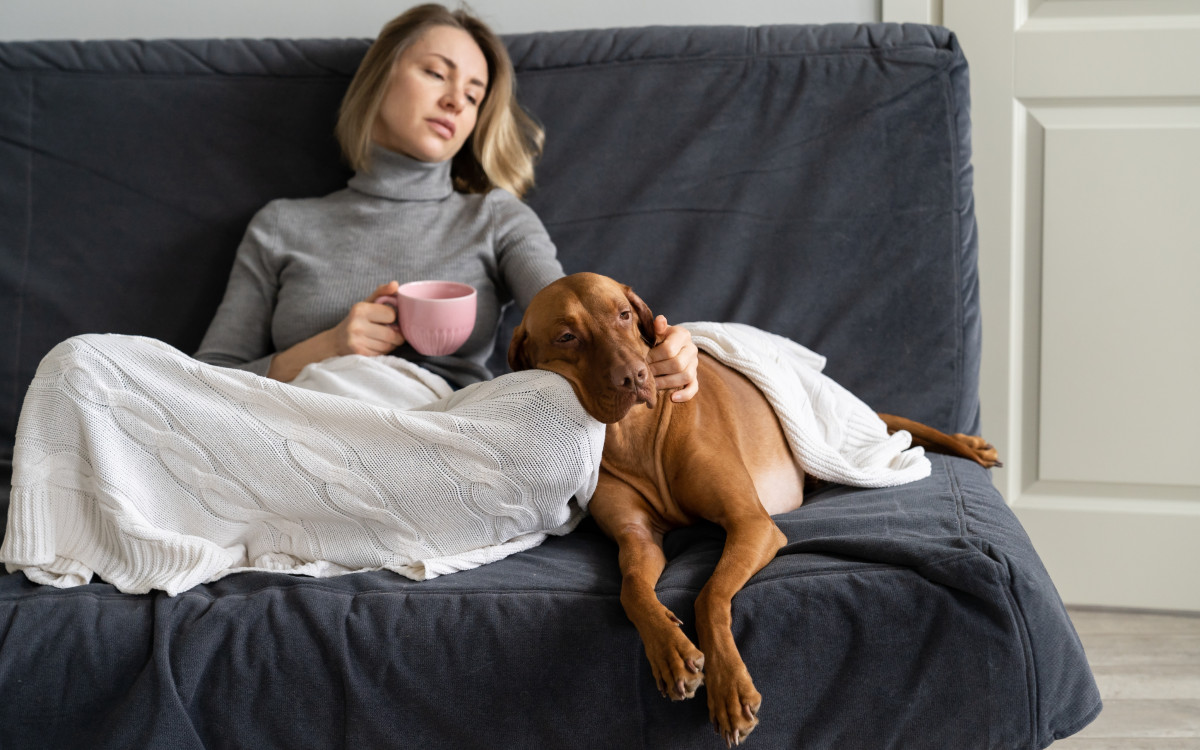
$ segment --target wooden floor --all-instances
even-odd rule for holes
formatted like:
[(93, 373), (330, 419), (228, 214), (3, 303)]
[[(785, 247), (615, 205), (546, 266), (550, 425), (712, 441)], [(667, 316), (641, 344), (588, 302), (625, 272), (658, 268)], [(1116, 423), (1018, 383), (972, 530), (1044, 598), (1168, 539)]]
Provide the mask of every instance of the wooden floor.
[(1068, 608), (1083, 643), (1104, 702), (1100, 716), (1082, 732), (1052, 744), (1054, 750), (1200, 750), (1200, 615), (1179, 615), (1079, 608)]

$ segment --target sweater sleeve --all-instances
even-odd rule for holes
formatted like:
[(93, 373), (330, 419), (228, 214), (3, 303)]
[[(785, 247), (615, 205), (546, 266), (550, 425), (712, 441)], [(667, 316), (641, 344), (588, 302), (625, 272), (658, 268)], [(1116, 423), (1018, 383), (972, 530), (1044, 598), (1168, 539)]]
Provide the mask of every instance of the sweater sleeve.
[(274, 201), (258, 212), (252, 220), (237, 251), (224, 296), (195, 356), (200, 361), (216, 365), (241, 369), (265, 376), (270, 366), (275, 350), (271, 333), (272, 319), (280, 281), (280, 258), (275, 249), (280, 206)]
[(489, 193), (488, 200), (492, 213), (492, 220), (499, 273), (501, 278), (520, 308), (526, 307), (535, 294), (548, 284), (565, 275), (557, 255), (557, 250), (544, 226), (532, 209), (507, 191), (497, 188)]

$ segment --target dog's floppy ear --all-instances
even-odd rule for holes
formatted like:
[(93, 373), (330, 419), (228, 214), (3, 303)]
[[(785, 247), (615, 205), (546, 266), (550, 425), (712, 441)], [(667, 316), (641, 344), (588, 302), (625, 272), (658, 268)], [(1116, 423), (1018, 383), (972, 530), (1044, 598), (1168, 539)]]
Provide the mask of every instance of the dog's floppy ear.
[(522, 322), (514, 331), (508, 353), (508, 363), (511, 370), (515, 372), (532, 369), (533, 365), (526, 351), (526, 346), (528, 335)]
[(644, 341), (652, 348), (658, 343), (654, 328), (654, 315), (646, 303), (628, 286), (624, 286), (625, 294), (639, 320), (639, 330)]

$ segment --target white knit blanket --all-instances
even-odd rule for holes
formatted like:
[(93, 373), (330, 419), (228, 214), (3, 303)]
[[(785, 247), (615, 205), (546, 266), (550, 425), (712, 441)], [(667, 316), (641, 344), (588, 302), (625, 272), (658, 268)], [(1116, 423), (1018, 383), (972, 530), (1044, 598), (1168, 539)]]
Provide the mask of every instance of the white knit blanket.
[(823, 373), (825, 358), (786, 338), (744, 324), (703, 322), (685, 324), (698, 347), (749, 378), (765, 395), (774, 408), (793, 451), (806, 472), (821, 479), (861, 487), (887, 487), (919, 480), (930, 475), (931, 466), (921, 447), (910, 448), (912, 436), (903, 430), (889, 436), (885, 424), (870, 407)]
[(67, 340), (45, 357), (27, 394), (18, 427), (10, 511), (0, 558), (36, 582), (63, 587), (86, 584), (95, 572), (124, 592), (139, 593), (158, 588), (172, 594), (241, 570), (270, 570), (324, 577), (357, 570), (388, 569), (419, 580), (492, 562), (573, 529), (583, 514), (573, 495), (588, 499), (597, 481), (605, 427), (585, 413), (565, 378), (543, 371), (518, 373), (451, 393), (444, 381), (400, 359), (351, 357), (329, 360), (297, 380), (317, 388), (354, 390), (357, 399), (317, 392), (230, 369), (205, 365), (158, 341), (136, 337), (88, 335)]
[[(65, 587), (88, 583), (94, 571), (124, 592), (139, 593), (158, 588), (172, 594), (244, 569), (324, 576), (384, 568), (419, 580), (492, 562), (575, 528), (596, 486), (605, 429), (583, 410), (566, 380), (544, 370), (515, 373), (453, 393), (444, 380), (396, 357), (342, 357), (310, 366), (290, 385), (238, 371), (204, 365), (160, 342), (137, 337), (88, 335), (69, 339), (46, 355), (27, 394), (18, 429), (10, 510), (0, 559), (35, 582)], [(821, 373), (825, 359), (785, 338), (738, 324), (689, 323), (695, 344), (752, 379), (775, 407), (793, 450), (807, 471), (822, 479), (866, 487), (891, 486), (929, 475), (929, 462), (904, 432), (891, 436), (869, 407)]]

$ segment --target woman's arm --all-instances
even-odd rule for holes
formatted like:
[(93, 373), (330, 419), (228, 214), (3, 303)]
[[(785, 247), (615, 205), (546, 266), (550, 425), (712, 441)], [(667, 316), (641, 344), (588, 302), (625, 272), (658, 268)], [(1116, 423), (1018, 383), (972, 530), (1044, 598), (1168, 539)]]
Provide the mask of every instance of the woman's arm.
[(195, 357), (206, 363), (245, 370), (286, 382), (292, 380), (308, 364), (344, 354), (375, 355), (389, 352), (404, 342), (402, 335), (391, 326), (397, 316), (393, 307), (375, 302), (378, 297), (396, 292), (399, 283), (392, 281), (379, 287), (364, 300), (354, 305), (338, 325), (316, 334), (285, 350), (276, 352), (272, 334), (272, 322), (281, 282), (282, 255), (278, 249), (278, 227), (285, 205), (274, 201), (257, 214), (251, 222), (238, 250), (223, 299)]
[[(522, 309), (542, 287), (564, 274), (556, 255), (556, 249), (542, 223), (531, 209), (507, 193), (497, 189), (492, 199), (496, 249), (501, 276)], [(698, 352), (687, 329), (669, 325), (664, 315), (655, 319), (655, 331), (659, 343), (650, 351), (649, 362), (660, 390), (677, 388), (671, 397), (676, 403), (690, 400), (699, 390), (697, 378)]]
[(267, 377), (286, 382), (293, 380), (306, 365), (332, 357), (353, 354), (368, 356), (387, 354), (405, 342), (402, 334), (392, 326), (396, 319), (396, 310), (389, 305), (376, 302), (379, 297), (396, 293), (400, 285), (396, 280), (380, 286), (364, 300), (353, 305), (345, 318), (337, 325), (274, 355), (266, 373)]
[(528, 206), (503, 189), (495, 189), (487, 195), (487, 204), (491, 214), (493, 244), (500, 280), (518, 306), (522, 310), (543, 287), (563, 276), (564, 272), (557, 255), (557, 249), (537, 214)]
[(250, 223), (235, 256), (223, 298), (195, 355), (196, 359), (209, 364), (242, 369), (264, 376), (269, 368), (274, 348), (271, 336), (271, 321), (279, 286), (279, 259), (273, 248), (275, 233), (280, 207), (273, 202), (257, 213)]

